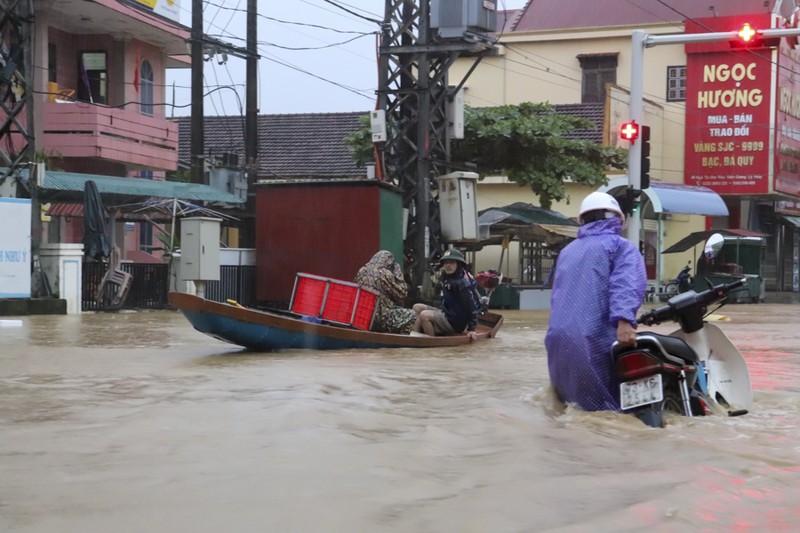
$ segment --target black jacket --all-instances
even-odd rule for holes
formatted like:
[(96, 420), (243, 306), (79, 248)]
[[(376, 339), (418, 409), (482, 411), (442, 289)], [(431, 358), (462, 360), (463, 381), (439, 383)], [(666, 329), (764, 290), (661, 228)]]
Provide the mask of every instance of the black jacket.
[(475, 298), (476, 282), (474, 278), (468, 274), (464, 268), (460, 266), (453, 275), (444, 274), (441, 279), (443, 290), (442, 307), (445, 315), (455, 331), (459, 333), (465, 330), (472, 331), (476, 330), (480, 308)]

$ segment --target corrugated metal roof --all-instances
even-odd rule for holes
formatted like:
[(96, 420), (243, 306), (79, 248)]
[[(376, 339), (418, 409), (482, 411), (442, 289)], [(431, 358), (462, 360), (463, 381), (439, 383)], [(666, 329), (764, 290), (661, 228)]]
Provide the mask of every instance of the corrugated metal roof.
[[(83, 193), (86, 181), (94, 181), (101, 195), (111, 195), (119, 197), (128, 197), (128, 201), (140, 198), (175, 198), (188, 201), (221, 203), (239, 205), (245, 202), (237, 196), (207, 185), (136, 178), (118, 177), (51, 170), (47, 170), (40, 190), (44, 193), (53, 192), (64, 192)], [(23, 170), (21, 174), (23, 179), (27, 179), (28, 170)]]

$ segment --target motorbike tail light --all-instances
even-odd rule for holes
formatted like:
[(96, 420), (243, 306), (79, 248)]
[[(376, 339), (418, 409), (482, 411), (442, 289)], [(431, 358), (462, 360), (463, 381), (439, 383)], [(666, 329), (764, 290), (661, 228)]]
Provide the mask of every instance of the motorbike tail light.
[(662, 368), (662, 363), (648, 352), (640, 350), (636, 350), (624, 354), (618, 357), (616, 361), (616, 373), (619, 380), (627, 380), (636, 379), (661, 372)]

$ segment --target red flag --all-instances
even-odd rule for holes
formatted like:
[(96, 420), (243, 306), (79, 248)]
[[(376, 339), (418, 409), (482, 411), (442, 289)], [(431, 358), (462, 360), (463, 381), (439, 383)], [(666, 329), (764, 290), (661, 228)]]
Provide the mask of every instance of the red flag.
[(137, 42), (137, 51), (136, 58), (134, 75), (133, 82), (134, 87), (137, 93), (139, 92), (140, 70), (140, 62), (141, 62), (139, 45)]

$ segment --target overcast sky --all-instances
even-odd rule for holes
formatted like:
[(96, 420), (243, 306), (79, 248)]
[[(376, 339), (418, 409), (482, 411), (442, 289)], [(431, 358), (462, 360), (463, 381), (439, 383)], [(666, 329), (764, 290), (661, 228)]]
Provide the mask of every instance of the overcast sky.
[[(383, 20), (384, 0), (258, 0), (259, 14), (258, 39), (261, 58), (258, 69), (259, 85), (259, 112), (263, 114), (322, 112), (365, 111), (374, 107), (377, 83), (376, 34), (379, 24), (368, 19)], [(230, 56), (224, 64), (218, 55), (205, 63), (204, 72), (206, 92), (221, 87), (205, 99), (205, 115), (240, 115), (244, 113), (246, 61)], [(203, 18), (206, 33), (234, 46), (246, 47), (246, 0), (206, 0)], [(190, 115), (190, 69), (168, 71), (167, 102), (176, 104), (172, 115)], [(181, 0), (182, 23), (191, 27), (191, 0)], [(522, 7), (526, 0), (499, 0), (499, 9), (513, 9)]]

